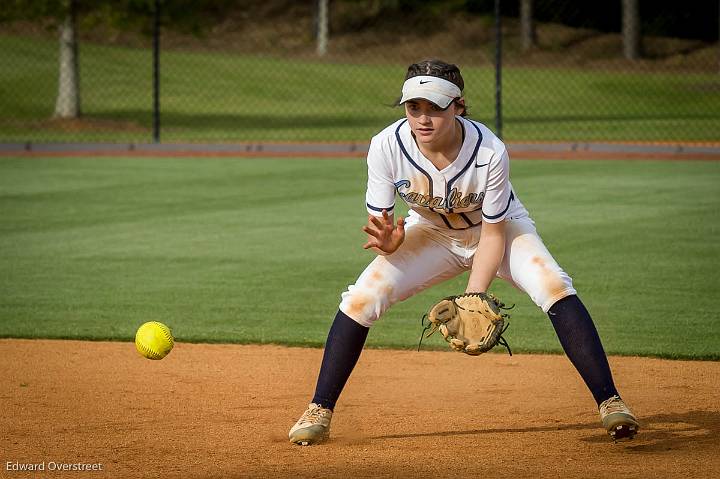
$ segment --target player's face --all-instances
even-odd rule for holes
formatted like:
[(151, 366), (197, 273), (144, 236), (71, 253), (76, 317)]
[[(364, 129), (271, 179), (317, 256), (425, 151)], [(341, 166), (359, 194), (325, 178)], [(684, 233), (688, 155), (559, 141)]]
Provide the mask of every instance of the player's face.
[(406, 115), (411, 129), (415, 136), (417, 142), (428, 144), (437, 144), (442, 143), (454, 137), (456, 125), (454, 119), (456, 114), (461, 113), (460, 109), (454, 102), (447, 108), (443, 110), (438, 106), (431, 102), (423, 99), (416, 99), (405, 102), (405, 107)]

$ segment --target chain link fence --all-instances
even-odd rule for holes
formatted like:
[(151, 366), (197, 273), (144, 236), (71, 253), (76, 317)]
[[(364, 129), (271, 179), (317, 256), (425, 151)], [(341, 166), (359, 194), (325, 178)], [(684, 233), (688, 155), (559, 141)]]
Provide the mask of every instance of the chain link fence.
[[(24, 18), (16, 10), (0, 19), (0, 142), (225, 142), (368, 141), (371, 136), (404, 113), (392, 105), (398, 97), (408, 63), (436, 57), (460, 65), (466, 80), (466, 99), (471, 117), (496, 128), (496, 49), (502, 49), (502, 136), (509, 141), (603, 141), (720, 142), (720, 60), (718, 3), (689, 1), (668, 11), (669, 2), (641, 3), (631, 0), (617, 0), (616, 4), (551, 0), (501, 1), (502, 43), (497, 43), (492, 1), (310, 0), (306, 1), (144, 2), (138, 12), (113, 10), (124, 2), (61, 2), (57, 13)], [(158, 95), (154, 98), (153, 28), (155, 7), (160, 9)], [(182, 17), (204, 19), (188, 29)], [(158, 100), (159, 124), (154, 124), (154, 100)]]

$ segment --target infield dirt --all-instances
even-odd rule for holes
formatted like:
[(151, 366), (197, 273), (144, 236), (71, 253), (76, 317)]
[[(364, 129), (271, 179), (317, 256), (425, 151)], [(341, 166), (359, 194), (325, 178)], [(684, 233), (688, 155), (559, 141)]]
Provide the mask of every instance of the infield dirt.
[[(323, 350), (269, 346), (179, 344), (162, 362), (140, 358), (133, 343), (30, 340), (0, 340), (1, 477), (176, 477), (180, 478), (329, 477), (481, 477), (498, 478), (555, 477), (573, 478), (720, 477), (720, 362), (675, 361), (629, 357), (609, 358), (621, 393), (640, 418), (643, 429), (635, 440), (614, 444), (600, 426), (595, 403), (565, 356), (487, 354), (476, 359), (452, 352), (365, 350), (336, 410), (329, 443), (306, 448), (290, 445), (286, 434), (311, 398)], [(102, 471), (87, 472), (47, 470), (50, 464), (101, 464)], [(46, 464), (44, 473), (13, 470), (25, 464)]]

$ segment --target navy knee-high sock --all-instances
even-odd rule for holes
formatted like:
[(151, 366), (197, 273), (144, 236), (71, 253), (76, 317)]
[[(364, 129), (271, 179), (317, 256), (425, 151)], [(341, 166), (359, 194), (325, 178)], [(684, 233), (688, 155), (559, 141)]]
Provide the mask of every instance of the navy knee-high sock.
[(332, 410), (335, 406), (339, 396), (358, 360), (369, 332), (369, 328), (362, 326), (346, 315), (339, 309), (328, 334), (314, 397), (312, 402)]
[(607, 358), (595, 326), (586, 308), (577, 296), (571, 295), (558, 301), (549, 309), (548, 314), (565, 353), (580, 374), (598, 404), (612, 396), (618, 394), (614, 384)]

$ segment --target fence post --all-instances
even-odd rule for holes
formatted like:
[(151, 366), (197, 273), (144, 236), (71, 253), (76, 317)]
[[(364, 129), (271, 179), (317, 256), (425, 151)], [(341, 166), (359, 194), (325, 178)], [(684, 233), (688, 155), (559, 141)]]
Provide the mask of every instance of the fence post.
[(77, 5), (75, 0), (68, 0), (63, 4), (67, 9), (63, 22), (59, 25), (59, 62), (58, 91), (54, 113), (54, 117), (68, 119), (81, 117), (79, 63), (77, 33)]
[(533, 10), (533, 0), (521, 0), (520, 9), (521, 39), (522, 51), (525, 52), (536, 46), (537, 40)]
[(159, 80), (160, 70), (159, 60), (160, 52), (160, 6), (161, 0), (154, 0), (153, 38), (153, 142), (160, 143), (160, 84)]
[(318, 0), (317, 3), (317, 55), (321, 57), (325, 55), (327, 51), (328, 37), (328, 24), (329, 20), (328, 5), (328, 0)]
[(639, 14), (639, 0), (622, 0), (622, 26), (623, 48), (624, 57), (629, 60), (636, 60), (640, 58), (641, 54), (641, 28)]
[(496, 135), (502, 139), (502, 28), (500, 4), (500, 0), (495, 0), (494, 4), (495, 26), (495, 131)]

